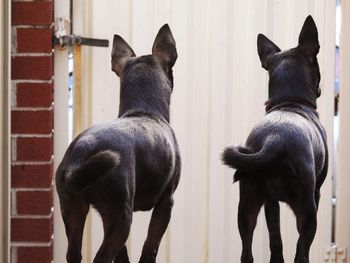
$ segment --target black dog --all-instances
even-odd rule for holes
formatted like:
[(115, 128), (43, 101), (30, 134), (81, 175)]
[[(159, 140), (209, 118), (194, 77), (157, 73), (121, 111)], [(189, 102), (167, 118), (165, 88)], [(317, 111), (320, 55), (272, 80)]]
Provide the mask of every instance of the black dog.
[(316, 26), (311, 16), (307, 16), (299, 37), (299, 45), (295, 48), (282, 51), (271, 41), (260, 33), (257, 40), (258, 52), (262, 65), (269, 73), (269, 99), (266, 104), (266, 114), (262, 121), (255, 126), (247, 139), (245, 147), (227, 147), (223, 154), (223, 160), (225, 164), (237, 169), (234, 177), (235, 181), (240, 180), (240, 199), (238, 215), (238, 222), (242, 243), (241, 262), (249, 263), (253, 262), (251, 248), (253, 233), (260, 208), (264, 205), (269, 233), (271, 254), (270, 263), (284, 262), (282, 250), (282, 242), (280, 232), (279, 201), (284, 201), (291, 207), (297, 219), (297, 227), (299, 234), (295, 262), (300, 263), (309, 262), (309, 250), (315, 234), (317, 221), (316, 216), (320, 193), (320, 188), (324, 181), (327, 173), (328, 158), (325, 131), (320, 122), (316, 110), (316, 100), (320, 95), (319, 83), (320, 79), (319, 67), (316, 56), (319, 50), (318, 34)]
[(67, 262), (81, 262), (81, 249), (84, 224), (90, 205), (94, 206), (101, 215), (104, 228), (104, 237), (103, 242), (94, 260), (95, 263), (102, 262), (129, 263), (125, 242), (129, 234), (133, 211), (144, 211), (153, 209), (147, 237), (143, 247), (140, 263), (152, 263), (156, 262), (157, 251), (170, 219), (173, 202), (173, 194), (179, 182), (181, 163), (179, 150), (174, 133), (169, 124), (169, 112), (170, 98), (173, 87), (173, 79), (172, 68), (177, 58), (175, 42), (168, 25), (164, 25), (159, 31), (152, 48), (152, 55), (136, 57), (130, 46), (119, 35), (114, 35), (112, 55), (112, 70), (121, 78), (119, 118), (115, 120), (104, 124), (96, 125), (82, 132), (70, 145), (56, 173), (56, 185), (60, 200), (61, 210), (68, 240)]

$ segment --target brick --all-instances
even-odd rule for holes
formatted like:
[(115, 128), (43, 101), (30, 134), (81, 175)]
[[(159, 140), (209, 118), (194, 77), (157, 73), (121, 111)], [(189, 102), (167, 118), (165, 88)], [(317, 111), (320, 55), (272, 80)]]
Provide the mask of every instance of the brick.
[(16, 205), (18, 215), (51, 215), (51, 209), (53, 205), (53, 194), (51, 190), (36, 190), (34, 191), (17, 191), (16, 195), (17, 207)]
[(35, 53), (52, 53), (52, 33), (51, 29), (47, 28), (17, 28), (17, 52), (19, 53), (23, 52), (28, 53), (34, 52)]
[(40, 246), (36, 247), (17, 247), (17, 263), (36, 263), (40, 262), (41, 263), (51, 263), (53, 254), (52, 247), (43, 247)]
[(13, 56), (11, 62), (12, 60), (11, 71), (11, 75), (13, 80), (19, 79), (32, 80), (51, 80), (53, 73), (52, 56)]
[(11, 110), (11, 130), (12, 134), (51, 134), (53, 125), (53, 114), (52, 110), (25, 111), (21, 111)]
[[(28, 242), (26, 246), (14, 246), (11, 260), (20, 263), (48, 263), (52, 261), (52, 246), (36, 246), (36, 242), (52, 242), (53, 224), (52, 215), (47, 218), (41, 218), (41, 215), (51, 215), (51, 210), (53, 203), (52, 190), (42, 190), (42, 188), (52, 188), (53, 168), (52, 164), (43, 165), (37, 164), (29, 165), (11, 165), (11, 188), (30, 188), (35, 190), (27, 191), (23, 189), (16, 191), (16, 211), (22, 218), (11, 218), (11, 242)], [(28, 1), (12, 1), (12, 9), (11, 16), (14, 35), (13, 44), (15, 48), (11, 60), (11, 79), (16, 80), (43, 80), (51, 81), (53, 74), (52, 33), (51, 26), (53, 22), (53, 0), (40, 0)], [(11, 133), (24, 134), (51, 134), (53, 126), (53, 110), (22, 111), (14, 110), (11, 112), (12, 126)], [(53, 83), (18, 83), (16, 87), (16, 94), (15, 101), (17, 107), (27, 107), (36, 108), (41, 107), (48, 108), (52, 106), (53, 98)], [(14, 139), (16, 143), (16, 153), (12, 155), (19, 161), (50, 161), (53, 153), (53, 138), (26, 138), (20, 137)], [(27, 56), (22, 53), (44, 53), (49, 55), (37, 55)], [(26, 215), (35, 215), (36, 218), (23, 218)]]
[(46, 25), (48, 26), (52, 24), (53, 18), (53, 3), (45, 1), (33, 1), (31, 2), (12, 2), (12, 25)]
[(48, 83), (18, 83), (17, 86), (17, 99), (16, 99), (18, 108), (19, 107), (49, 107), (52, 105), (53, 97), (53, 93), (52, 84)]
[(48, 218), (11, 218), (11, 241), (16, 242), (50, 242), (52, 236), (53, 222), (52, 217)]
[(23, 138), (19, 137), (18, 139), (17, 137), (17, 161), (50, 161), (53, 153), (53, 139), (51, 138)]
[(51, 163), (46, 165), (11, 165), (11, 187), (14, 188), (50, 188), (52, 184), (53, 174), (53, 168)]

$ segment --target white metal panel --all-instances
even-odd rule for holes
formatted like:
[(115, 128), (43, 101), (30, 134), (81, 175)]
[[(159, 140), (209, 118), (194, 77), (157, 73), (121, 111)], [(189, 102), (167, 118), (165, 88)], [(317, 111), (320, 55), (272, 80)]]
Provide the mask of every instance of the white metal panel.
[[(165, 23), (169, 23), (176, 41), (179, 57), (174, 68), (175, 84), (171, 109), (171, 122), (176, 132), (182, 153), (183, 169), (181, 181), (176, 193), (172, 219), (165, 237), (162, 241), (158, 258), (159, 262), (175, 263), (180, 262), (239, 262), (241, 244), (236, 221), (238, 202), (238, 184), (232, 185), (232, 171), (221, 164), (219, 155), (225, 145), (243, 143), (251, 128), (264, 114), (264, 103), (267, 98), (267, 73), (261, 68), (256, 49), (257, 33), (264, 33), (283, 49), (296, 46), (299, 32), (308, 13), (314, 16), (319, 29), (321, 48), (319, 58), (322, 76), (323, 94), (318, 103), (322, 120), (331, 138), (333, 103), (334, 42), (334, 2), (325, 0), (314, 1), (226, 0), (211, 0), (123, 1), (91, 0), (84, 3), (91, 6), (85, 16), (89, 30), (78, 33), (112, 40), (113, 34), (120, 34), (130, 43), (137, 55), (149, 54), (157, 31)], [(86, 79), (87, 85), (91, 85), (90, 104), (85, 105), (91, 110), (91, 122), (95, 123), (116, 117), (119, 87), (118, 79), (110, 69), (110, 49), (95, 48), (86, 50), (86, 56), (90, 56)], [(318, 232), (312, 248), (311, 262), (321, 262), (322, 248), (330, 244), (330, 178), (329, 176), (322, 190)], [(149, 213), (136, 213), (128, 243), (131, 261), (137, 262), (148, 227)], [(283, 206), (281, 219), (286, 263), (293, 262), (297, 236), (294, 217), (289, 209)], [(254, 237), (254, 255), (257, 263), (267, 262), (269, 256), (267, 231), (262, 212)], [(91, 256), (98, 250), (102, 236), (102, 231), (98, 216), (92, 216), (92, 231)]]
[(350, 47), (350, 2), (343, 0), (342, 5), (341, 43), (340, 44), (341, 56), (340, 79), (341, 88), (340, 89), (340, 96), (339, 115), (340, 121), (338, 146), (337, 171), (336, 175), (337, 179), (336, 183), (337, 187), (336, 195), (337, 197), (336, 220), (336, 242), (339, 247), (347, 247), (348, 252), (347, 257), (348, 263), (350, 256), (350, 212), (349, 208), (350, 192), (350, 182), (349, 178), (350, 170), (349, 154), (350, 142), (350, 116), (350, 77), (349, 73), (350, 61), (350, 55), (349, 51)]
[[(3, 112), (0, 115), (0, 149), (4, 149), (3, 144), (4, 133), (3, 131), (5, 124), (3, 113)], [(3, 61), (5, 52), (4, 53), (3, 36), (3, 32), (1, 29), (0, 34), (0, 61)], [(2, 180), (0, 182), (0, 203), (1, 207), (0, 209), (0, 213), (3, 214), (3, 206), (4, 202), (3, 198), (4, 186)], [(4, 28), (4, 11), (3, 2), (1, 2), (0, 5), (0, 29)], [(3, 173), (3, 164), (4, 166), (3, 157), (4, 155), (8, 153), (6, 152), (8, 151), (0, 150), (0, 170), (1, 176)], [(4, 224), (2, 216), (0, 219), (0, 235), (3, 236), (3, 234), (7, 227)], [(5, 105), (4, 104), (3, 100), (5, 91), (3, 87), (0, 91), (1, 96), (0, 103), (0, 108), (3, 109)], [(1, 86), (3, 86), (4, 80), (3, 71), (4, 73), (3, 67), (1, 67), (0, 70), (0, 80)], [(0, 258), (3, 259), (4, 252), (2, 246), (0, 249)]]

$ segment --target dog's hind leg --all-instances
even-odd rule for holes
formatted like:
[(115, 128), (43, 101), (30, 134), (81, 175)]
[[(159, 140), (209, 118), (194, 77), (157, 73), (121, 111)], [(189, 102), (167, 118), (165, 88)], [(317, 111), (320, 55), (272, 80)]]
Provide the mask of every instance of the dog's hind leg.
[(283, 248), (280, 230), (280, 209), (278, 201), (266, 201), (264, 206), (265, 210), (265, 215), (268, 229), (269, 233), (270, 245), (271, 256), (270, 259), (270, 263), (282, 263), (284, 262), (283, 255)]
[[(132, 218), (132, 210), (131, 206), (119, 207), (113, 206), (112, 202), (116, 200), (111, 200), (111, 203), (105, 204), (103, 210), (99, 207), (98, 210), (100, 213), (103, 221), (104, 231), (104, 238), (102, 244), (99, 249), (94, 259), (93, 263), (108, 263), (112, 262), (114, 258), (121, 259), (117, 256), (123, 256), (123, 253), (126, 253), (126, 249), (124, 246), (125, 243), (129, 234)], [(127, 263), (122, 261), (120, 262)], [(125, 254), (124, 257), (125, 260)]]
[(297, 247), (295, 259), (295, 263), (309, 263), (309, 251), (316, 232), (317, 224), (317, 220), (316, 215), (317, 211), (316, 204), (314, 199), (314, 195), (311, 191), (307, 198), (306, 198), (297, 204), (292, 204), (291, 206), (296, 216), (297, 220), (297, 227), (299, 234), (299, 238), (297, 243)]
[(173, 205), (173, 199), (172, 194), (173, 196), (172, 190), (168, 190), (163, 196), (160, 200), (155, 206), (153, 210), (146, 240), (144, 244), (141, 257), (138, 263), (156, 263), (156, 257), (161, 240), (167, 228), (171, 216), (171, 212)]
[(61, 199), (61, 210), (63, 219), (65, 226), (66, 233), (68, 240), (68, 248), (67, 252), (66, 257), (68, 263), (80, 263), (82, 258), (81, 252), (82, 244), (83, 231), (86, 218), (87, 214), (89, 210), (89, 204), (79, 199), (68, 198), (63, 203)]
[(320, 189), (315, 189), (315, 201), (317, 209), (318, 210), (319, 203), (321, 195), (320, 194)]
[(252, 244), (253, 234), (256, 224), (258, 215), (260, 210), (263, 203), (259, 198), (254, 198), (254, 194), (250, 195), (249, 192), (249, 198), (245, 198), (242, 194), (242, 187), (241, 192), (239, 205), (238, 212), (238, 225), (241, 238), (242, 242), (242, 246), (241, 263), (252, 263), (253, 261), (252, 248)]

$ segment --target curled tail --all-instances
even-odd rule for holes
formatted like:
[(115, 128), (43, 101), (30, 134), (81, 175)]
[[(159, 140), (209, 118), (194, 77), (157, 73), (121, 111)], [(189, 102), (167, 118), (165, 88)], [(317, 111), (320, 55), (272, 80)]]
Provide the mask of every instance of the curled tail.
[(261, 170), (266, 168), (274, 162), (278, 160), (281, 155), (282, 151), (282, 145), (276, 138), (272, 139), (266, 139), (262, 147), (259, 151), (254, 153), (249, 148), (240, 146), (236, 147), (226, 147), (222, 155), (222, 160), (224, 164), (236, 169), (239, 170), (238, 175), (236, 171), (236, 173), (234, 181), (239, 180), (241, 175), (245, 173), (250, 172)]
[(108, 150), (102, 151), (97, 153), (91, 157), (82, 164), (75, 169), (73, 169), (67, 174), (65, 182), (67, 187), (70, 192), (75, 193), (79, 192), (83, 190), (95, 181), (102, 176), (109, 170), (116, 166), (120, 164), (120, 158), (119, 153)]

